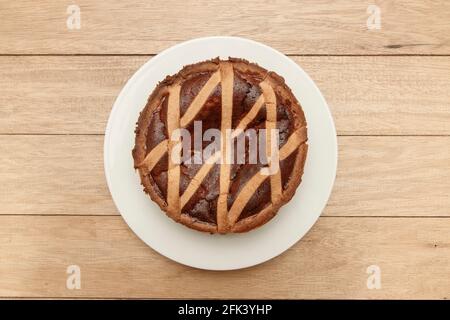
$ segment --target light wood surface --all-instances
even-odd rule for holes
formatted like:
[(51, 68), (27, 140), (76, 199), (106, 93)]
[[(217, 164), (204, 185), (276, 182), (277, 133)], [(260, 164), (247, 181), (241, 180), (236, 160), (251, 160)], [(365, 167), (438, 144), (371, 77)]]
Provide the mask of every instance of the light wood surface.
[[(318, 222), (302, 241), (277, 258), (256, 267), (236, 271), (220, 272), (204, 271), (183, 266), (162, 257), (144, 244), (131, 232), (120, 217), (52, 217), (2, 216), (0, 220), (0, 232), (3, 236), (3, 243), (0, 249), (2, 260), (0, 264), (0, 296), (15, 297), (27, 296), (36, 297), (142, 297), (165, 298), (173, 297), (186, 298), (312, 298), (448, 298), (450, 282), (448, 267), (450, 263), (450, 225), (448, 219), (436, 218), (320, 218)], [(80, 266), (82, 277), (82, 286), (80, 290), (66, 290), (66, 267), (74, 264)], [(382, 286), (380, 290), (367, 290), (367, 267), (374, 264), (380, 266)]]
[[(237, 1), (203, 0), (113, 1), (75, 0), (81, 11), (81, 30), (67, 30), (67, 3), (49, 0), (37, 1), (0, 1), (0, 298), (56, 298), (60, 297), (121, 298), (346, 298), (450, 299), (450, 2), (445, 0), (425, 1), (415, 0), (385, 1), (321, 0)], [(154, 54), (184, 40), (209, 35), (229, 35), (242, 36), (263, 42), (287, 54), (307, 72), (320, 88), (331, 108), (338, 132), (339, 160), (336, 182), (329, 202), (318, 222), (302, 240), (280, 256), (259, 266), (230, 272), (211, 272), (182, 266), (156, 253), (136, 237), (119, 215), (107, 188), (103, 171), (103, 135), (109, 113), (117, 95), (131, 75)], [(81, 269), (81, 290), (69, 290), (66, 286), (68, 265), (78, 265)], [(366, 268), (375, 264), (381, 268), (381, 289), (368, 289)], [(381, 11), (381, 30), (367, 30), (369, 4), (378, 5)]]
[[(11, 1), (1, 0), (2, 14), (0, 52), (11, 54), (153, 54), (181, 41), (204, 36), (225, 35), (242, 36), (266, 43), (287, 54), (450, 54), (450, 44), (448, 40), (450, 4), (447, 0), (424, 1), (420, 0), (373, 1), (353, 0), (275, 0), (253, 0), (249, 1), (233, 0), (156, 0), (150, 1), (142, 0), (130, 2), (117, 0), (113, 1), (79, 0), (72, 2), (81, 8), (81, 30), (68, 30), (66, 26), (66, 7), (72, 3), (47, 0), (37, 2), (30, 0)], [(380, 30), (368, 30), (367, 21), (370, 15), (367, 11), (370, 4), (378, 4), (382, 20)]]
[[(402, 56), (386, 57), (379, 56), (345, 57), (290, 57), (304, 68), (321, 89), (331, 109), (336, 123), (338, 134), (379, 135), (419, 134), (424, 135), (450, 134), (450, 57), (406, 57)], [(90, 133), (103, 134), (109, 113), (116, 97), (128, 79), (149, 57), (71, 56), (62, 56), (15, 57), (0, 57), (0, 83), (2, 90), (0, 97), (1, 113), (5, 116), (0, 117), (0, 133)]]

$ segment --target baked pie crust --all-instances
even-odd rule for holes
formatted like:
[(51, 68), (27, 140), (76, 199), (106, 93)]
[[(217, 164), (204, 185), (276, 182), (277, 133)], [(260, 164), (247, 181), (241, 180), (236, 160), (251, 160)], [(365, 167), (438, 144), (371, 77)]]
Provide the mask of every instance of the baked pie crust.
[[(169, 76), (157, 85), (137, 121), (135, 144), (133, 151), (134, 166), (139, 172), (143, 188), (168, 216), (176, 221), (196, 230), (213, 233), (246, 232), (267, 222), (278, 212), (279, 208), (290, 200), (301, 181), (307, 150), (307, 132), (305, 118), (301, 107), (282, 77), (255, 64), (241, 59), (230, 58), (226, 61), (218, 58), (186, 66), (174, 76)], [(256, 133), (263, 129), (279, 129), (279, 163), (259, 161), (251, 164), (249, 160), (249, 143), (245, 144), (245, 163), (235, 164), (220, 160), (220, 154), (228, 154), (227, 143), (221, 143), (218, 151), (211, 156), (215, 160), (197, 164), (180, 162), (181, 154), (179, 150), (180, 140), (173, 140), (173, 132), (179, 128), (184, 128), (195, 135), (194, 121), (202, 121), (202, 133), (211, 128), (220, 129), (224, 142), (226, 129), (253, 129)], [(266, 160), (271, 158), (272, 137), (268, 133), (264, 139)], [(276, 165), (280, 169), (269, 175), (261, 174), (261, 168)], [(204, 143), (199, 147), (204, 151), (208, 143)]]

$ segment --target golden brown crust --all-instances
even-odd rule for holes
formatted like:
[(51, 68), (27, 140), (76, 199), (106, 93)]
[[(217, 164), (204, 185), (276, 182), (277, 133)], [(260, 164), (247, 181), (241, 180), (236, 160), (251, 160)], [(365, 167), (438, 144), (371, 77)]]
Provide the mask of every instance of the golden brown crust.
[[(167, 86), (171, 84), (172, 77), (167, 76), (166, 79), (159, 83), (148, 99), (147, 105), (140, 114), (135, 131), (135, 146), (132, 152), (135, 169), (139, 169), (139, 165), (144, 161), (147, 152), (146, 147), (146, 132), (142, 129), (148, 127), (151, 117), (151, 113), (158, 107), (161, 100), (164, 95), (167, 94)], [(166, 210), (167, 204), (165, 200), (153, 189), (154, 182), (150, 180), (152, 175), (148, 175), (144, 170), (138, 170), (140, 175), (141, 183), (144, 187), (144, 191), (149, 194), (152, 200), (157, 203), (160, 208), (164, 211)]]
[(168, 207), (167, 201), (158, 189), (154, 188), (155, 182), (150, 174), (140, 166), (150, 150), (147, 150), (147, 130), (153, 114), (169, 94), (169, 88), (175, 84), (181, 84), (195, 74), (201, 72), (214, 72), (219, 70), (219, 66), (222, 61), (217, 58), (209, 61), (200, 62), (192, 65), (185, 66), (180, 72), (173, 76), (168, 76), (162, 81), (157, 86), (150, 96), (146, 105), (138, 119), (136, 130), (135, 146), (133, 150), (134, 166), (138, 169), (141, 181), (145, 192), (149, 194), (152, 200), (170, 217), (174, 220), (196, 230), (211, 233), (246, 232), (264, 224), (276, 215), (280, 207), (290, 201), (301, 181), (308, 147), (306, 143), (306, 121), (301, 107), (282, 77), (273, 72), (268, 71), (255, 64), (242, 59), (230, 58), (226, 62), (232, 64), (234, 71), (245, 77), (256, 79), (260, 82), (264, 81), (270, 84), (277, 97), (290, 102), (292, 106), (290, 110), (294, 116), (294, 131), (304, 128), (304, 139), (297, 148), (297, 153), (290, 178), (277, 203), (270, 203), (258, 213), (239, 220), (226, 230), (219, 230), (216, 224), (201, 221), (187, 214), (181, 213), (179, 207), (176, 212), (172, 212)]

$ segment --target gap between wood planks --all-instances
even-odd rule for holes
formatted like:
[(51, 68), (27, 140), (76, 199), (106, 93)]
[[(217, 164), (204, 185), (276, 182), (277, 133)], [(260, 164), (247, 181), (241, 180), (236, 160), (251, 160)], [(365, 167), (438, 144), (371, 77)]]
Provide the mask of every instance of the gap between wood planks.
[[(285, 56), (292, 57), (378, 57), (376, 56), (385, 57), (415, 57), (413, 56), (422, 57), (445, 57), (450, 56), (450, 54), (396, 54), (391, 54), (285, 54)], [(85, 56), (87, 57), (92, 56), (99, 57), (97, 56), (114, 57), (124, 57), (143, 56), (154, 57), (159, 53), (146, 53), (124, 54), (97, 54), (87, 53), (65, 54), (47, 54), (43, 53), (29, 54), (1, 54), (0, 52), (0, 57), (18, 57), (22, 56), (26, 57), (41, 56), (45, 57), (74, 56), (79, 57)]]
[[(381, 219), (403, 218), (425, 219), (423, 218), (430, 219), (435, 219), (450, 218), (450, 216), (439, 215), (433, 216), (410, 216), (406, 215), (396, 216), (366, 216), (344, 215), (329, 215), (331, 216), (326, 215), (322, 215), (318, 217), (321, 218), (367, 218), (372, 219), (370, 218)], [(3, 217), (23, 216), (42, 217), (103, 217), (108, 218), (115, 217), (120, 217), (120, 214), (100, 214), (102, 215), (96, 214), (1, 214), (0, 219)]]
[[(450, 134), (337, 134), (338, 137), (445, 137), (450, 136)], [(0, 136), (102, 136), (106, 135), (102, 133), (7, 133), (9, 132), (3, 133), (0, 132)]]

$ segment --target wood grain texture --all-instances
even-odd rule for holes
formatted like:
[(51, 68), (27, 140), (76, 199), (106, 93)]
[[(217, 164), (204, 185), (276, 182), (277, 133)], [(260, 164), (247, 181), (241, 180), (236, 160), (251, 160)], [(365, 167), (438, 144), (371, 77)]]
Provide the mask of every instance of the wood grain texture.
[(325, 211), (325, 215), (354, 216), (450, 216), (450, 137), (339, 137), (339, 160), (337, 176), (332, 195)]
[[(424, 1), (418, 0), (385, 1), (323, 0), (318, 1), (312, 0), (301, 1), (289, 0), (270, 1), (253, 0), (249, 1), (193, 0), (180, 1), (174, 0), (136, 1), (131, 5), (125, 1), (110, 1), (80, 0), (75, 2), (81, 9), (81, 30), (69, 30), (66, 25), (67, 17), (66, 10), (69, 3), (47, 0), (36, 2), (29, 0), (10, 1), (1, 0), (0, 31), (2, 38), (0, 45), (0, 53), (7, 54), (84, 54), (88, 53), (101, 54), (154, 54), (178, 42), (198, 37), (216, 35), (242, 36), (266, 43), (287, 54), (450, 54), (450, 27), (448, 20), (450, 13), (450, 3), (445, 0)], [(368, 30), (367, 21), (370, 15), (367, 11), (369, 4), (379, 5), (381, 12), (381, 30)]]
[[(450, 134), (450, 57), (291, 57), (307, 71), (324, 94), (332, 111), (336, 124), (338, 134), (374, 135), (446, 135)], [(0, 86), (2, 90), (0, 97), (0, 133), (56, 133), (83, 134), (88, 133), (103, 134), (108, 116), (116, 97), (127, 80), (149, 57), (130, 56), (124, 57), (70, 56), (7, 57), (0, 57)]]
[[(450, 1), (392, 0), (363, 1), (345, 0), (252, 0), (248, 1), (196, 0), (112, 1), (78, 0), (73, 3), (81, 7), (81, 30), (68, 30), (66, 24), (68, 3), (55, 1), (0, 1), (0, 298), (22, 297), (165, 298), (346, 298), (450, 299), (450, 291)], [(184, 40), (211, 35), (242, 36), (265, 43), (287, 54), (307, 72), (319, 87), (330, 105), (339, 135), (339, 161), (336, 182), (329, 202), (318, 222), (304, 238), (281, 256), (259, 266), (231, 272), (212, 272), (189, 268), (168, 260), (151, 249), (136, 237), (118, 214), (107, 188), (103, 170), (103, 134), (114, 100), (131, 75), (154, 54)], [(67, 267), (74, 264), (81, 267), (82, 290), (66, 289)], [(381, 30), (367, 30), (368, 4), (377, 4), (381, 10)], [(382, 289), (366, 289), (369, 265), (380, 265)]]
[(0, 196), (1, 210), (3, 214), (116, 214), (116, 210), (111, 198), (107, 187), (103, 169), (103, 137), (97, 136), (40, 136), (28, 135), (26, 136), (0, 136)]
[[(360, 137), (347, 136), (339, 138), (339, 160), (337, 178), (331, 198), (323, 215), (337, 216), (450, 216), (450, 137)], [(32, 135), (14, 136), (0, 136), (0, 214), (83, 215), (104, 215), (118, 214), (112, 202), (105, 180), (103, 170), (103, 136), (36, 136)]]
[[(242, 270), (226, 272), (203, 271), (180, 265), (161, 256), (149, 248), (134, 235), (120, 217), (44, 217), (4, 216), (0, 218), (0, 297), (118, 297), (177, 298), (398, 298), (448, 298), (450, 293), (450, 244), (448, 219), (430, 218), (405, 219), (398, 218), (321, 218), (306, 237), (282, 255), (262, 265)], [(81, 290), (66, 290), (66, 267), (74, 264), (81, 268)], [(367, 290), (367, 267), (375, 264), (381, 268), (381, 290)]]

